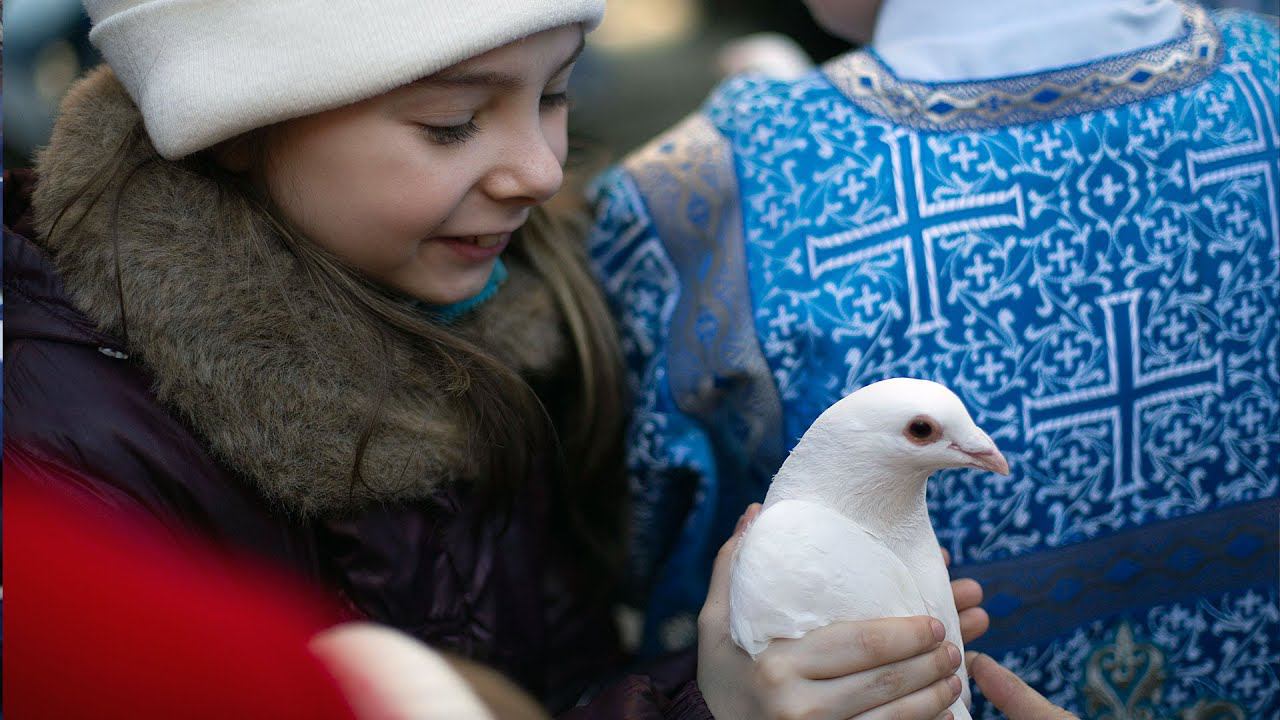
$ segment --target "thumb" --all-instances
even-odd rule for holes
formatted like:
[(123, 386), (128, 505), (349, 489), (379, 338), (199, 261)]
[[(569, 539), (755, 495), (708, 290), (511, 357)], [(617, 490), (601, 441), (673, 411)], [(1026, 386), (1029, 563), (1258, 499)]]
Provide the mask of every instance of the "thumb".
[(981, 690), (984, 696), (1011, 720), (1077, 720), (1076, 716), (1049, 701), (1039, 693), (1030, 687), (1015, 674), (1002, 666), (989, 656), (969, 651), (966, 655), (968, 672)]
[(742, 535), (761, 510), (760, 503), (752, 503), (739, 519), (732, 536), (721, 546), (714, 561), (704, 610), (704, 614), (709, 610), (727, 613), (732, 556)]

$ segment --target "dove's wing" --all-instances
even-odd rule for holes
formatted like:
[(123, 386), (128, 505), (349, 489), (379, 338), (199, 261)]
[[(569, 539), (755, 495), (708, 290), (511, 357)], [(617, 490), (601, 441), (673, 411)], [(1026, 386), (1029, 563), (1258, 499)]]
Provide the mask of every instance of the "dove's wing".
[(769, 506), (749, 527), (740, 542), (734, 561), (730, 594), (730, 629), (734, 641), (755, 658), (774, 637), (796, 638), (814, 629), (839, 621), (927, 614), (927, 604), (906, 565), (885, 544), (849, 519), (824, 505), (788, 499)]
[[(928, 614), (942, 622), (945, 628), (948, 640), (954, 644), (963, 652), (964, 646), (958, 615), (951, 587), (950, 575), (940, 554), (936, 555), (930, 554), (927, 562), (915, 567), (912, 576), (916, 581), (925, 600)], [(967, 669), (962, 665), (957, 673), (962, 681), (962, 700), (968, 706), (970, 699)], [(956, 718), (963, 717), (957, 711)]]

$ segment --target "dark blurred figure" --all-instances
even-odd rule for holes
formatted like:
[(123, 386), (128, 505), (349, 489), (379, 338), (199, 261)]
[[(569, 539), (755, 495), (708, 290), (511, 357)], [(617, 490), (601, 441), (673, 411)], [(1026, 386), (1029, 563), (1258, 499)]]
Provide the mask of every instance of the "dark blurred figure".
[(98, 55), (87, 40), (89, 24), (79, 0), (8, 0), (3, 7), (5, 32), (4, 65), (4, 162), (6, 168), (27, 167), (33, 152), (47, 142), (57, 106), (69, 84), (85, 70), (98, 62)]
[(781, 33), (794, 39), (810, 56), (815, 62), (823, 62), (849, 49), (847, 42), (828, 33), (816, 24), (799, 0), (705, 0), (708, 16), (714, 18), (731, 18), (727, 25), (737, 25), (742, 33), (761, 32), (765, 31)]

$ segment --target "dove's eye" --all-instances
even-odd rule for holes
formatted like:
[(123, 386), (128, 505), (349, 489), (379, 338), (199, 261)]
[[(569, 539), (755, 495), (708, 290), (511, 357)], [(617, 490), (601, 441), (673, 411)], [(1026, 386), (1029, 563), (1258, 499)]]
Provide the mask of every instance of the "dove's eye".
[(907, 425), (904, 433), (908, 439), (917, 444), (926, 444), (937, 439), (940, 434), (937, 426), (930, 418), (924, 417), (917, 417), (910, 421)]

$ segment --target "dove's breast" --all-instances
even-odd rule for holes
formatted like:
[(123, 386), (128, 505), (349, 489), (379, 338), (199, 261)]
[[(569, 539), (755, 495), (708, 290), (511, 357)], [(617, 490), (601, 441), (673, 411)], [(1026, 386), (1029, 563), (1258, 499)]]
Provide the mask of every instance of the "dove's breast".
[(927, 614), (925, 601), (906, 565), (877, 538), (843, 515), (822, 505), (789, 499), (772, 505), (757, 517), (741, 539), (734, 561), (730, 594), (730, 623), (733, 640), (755, 658), (775, 637), (796, 638), (814, 629), (839, 621)]

